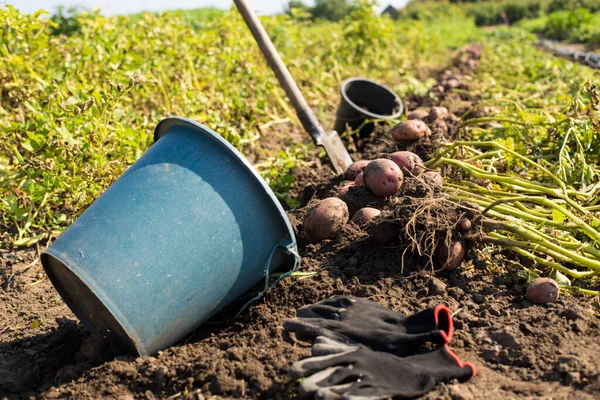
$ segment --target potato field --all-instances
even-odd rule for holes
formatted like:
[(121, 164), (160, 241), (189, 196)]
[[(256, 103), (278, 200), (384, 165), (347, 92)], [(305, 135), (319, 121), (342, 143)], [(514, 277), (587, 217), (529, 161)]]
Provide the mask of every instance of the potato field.
[[(467, 400), (474, 399), (595, 399), (600, 397), (600, 153), (600, 6), (591, 1), (572, 1), (561, 10), (554, 2), (454, 2), (414, 1), (393, 17), (374, 12), (373, 1), (361, 0), (338, 22), (316, 19), (300, 9), (260, 19), (308, 103), (326, 131), (332, 130), (341, 98), (340, 86), (347, 78), (363, 77), (387, 86), (402, 99), (403, 111), (398, 119), (367, 119), (361, 127), (339, 133), (354, 163), (345, 173), (336, 173), (323, 149), (313, 144), (237, 10), (204, 9), (107, 17), (100, 11), (80, 11), (72, 14), (22, 13), (8, 4), (0, 8), (0, 399), (57, 398), (170, 399), (411, 398)], [(237, 149), (271, 188), (293, 233), (301, 263), (297, 270), (275, 283), (284, 270), (259, 279), (252, 292), (276, 283), (242, 310), (248, 296), (236, 300), (173, 345), (151, 355), (139, 356), (120, 350), (104, 335), (89, 330), (66, 304), (41, 264), (46, 250), (154, 144), (154, 127), (169, 115), (183, 117), (206, 126)], [(329, 334), (338, 320), (307, 328), (304, 319), (318, 320), (309, 306), (334, 296), (367, 299), (404, 317), (424, 309), (447, 310), (449, 323), (443, 338), (460, 366), (474, 369), (465, 380), (454, 374), (419, 392), (386, 391), (381, 397), (352, 397), (346, 390), (370, 374), (342, 378), (333, 389), (317, 391), (300, 362), (311, 355), (311, 339)], [(152, 320), (162, 301), (159, 291), (143, 317)], [(233, 187), (224, 181), (233, 198), (248, 196), (242, 187)], [(182, 237), (174, 220), (164, 235)], [(117, 248), (104, 248), (108, 258), (119, 259)], [(196, 241), (177, 244), (193, 253)], [(236, 219), (255, 214), (250, 204)], [(564, 53), (539, 45), (545, 39)], [(260, 219), (253, 228), (258, 232), (268, 223)], [(197, 226), (199, 239), (209, 226)], [(584, 56), (565, 56), (570, 48)], [(160, 241), (149, 250), (162, 252)], [(198, 287), (212, 286), (198, 278)]]

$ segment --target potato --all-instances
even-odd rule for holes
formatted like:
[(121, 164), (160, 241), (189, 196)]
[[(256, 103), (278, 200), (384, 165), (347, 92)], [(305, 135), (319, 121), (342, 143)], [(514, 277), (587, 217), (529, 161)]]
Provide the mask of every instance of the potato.
[(441, 107), (435, 106), (430, 109), (429, 116), (430, 121), (434, 121), (438, 119), (446, 117), (449, 113), (448, 114), (448, 109), (445, 107)]
[(470, 219), (466, 218), (463, 218), (459, 223), (459, 225), (462, 230), (467, 231), (472, 227), (472, 223)]
[(444, 183), (444, 180), (442, 176), (439, 172), (435, 171), (428, 171), (423, 174), (422, 175), (425, 180), (426, 184), (427, 183), (435, 189), (441, 189)]
[(456, 88), (460, 86), (460, 83), (458, 79), (454, 77), (448, 79), (447, 80), (444, 85), (446, 89), (452, 89)]
[(404, 141), (417, 140), (427, 135), (428, 137), (431, 133), (429, 127), (423, 121), (419, 119), (411, 119), (403, 122), (393, 127), (391, 131), (391, 134), (394, 139), (398, 141)]
[(308, 212), (303, 221), (303, 227), (304, 235), (310, 243), (315, 243), (327, 239), (332, 239), (337, 232), (349, 219), (349, 214), (347, 204), (339, 199), (334, 197), (330, 197), (322, 200)]
[(526, 299), (531, 302), (535, 304), (543, 304), (552, 303), (556, 301), (559, 297), (559, 286), (556, 281), (550, 278), (538, 278), (531, 282), (531, 283), (527, 289), (526, 294)]
[(417, 109), (412, 111), (407, 114), (407, 119), (410, 120), (418, 119), (422, 120), (428, 117), (429, 113), (425, 110), (421, 109)]
[(357, 211), (352, 218), (352, 222), (358, 225), (362, 225), (381, 214), (381, 211), (375, 208), (370, 207), (366, 207)]
[(364, 184), (364, 172), (362, 172), (358, 174), (354, 182), (356, 186), (363, 186)]
[(448, 132), (448, 126), (444, 119), (438, 119), (430, 123), (429, 127), (433, 135), (440, 135), (447, 136)]
[(391, 160), (395, 162), (399, 166), (403, 173), (409, 175), (416, 176), (420, 174), (425, 171), (425, 167), (423, 162), (421, 158), (417, 155), (411, 152), (407, 151), (399, 151), (391, 154)]
[(376, 195), (382, 197), (387, 197), (397, 193), (401, 186), (403, 181), (403, 174), (398, 165), (394, 161), (386, 159), (377, 159), (368, 164), (363, 173), (365, 186), (371, 190)]
[(371, 161), (367, 160), (360, 160), (353, 163), (347, 168), (345, 176), (347, 180), (351, 181), (355, 180), (358, 174), (360, 174), (369, 163)]
[(444, 245), (440, 246), (437, 251), (437, 259), (442, 269), (450, 271), (454, 270), (459, 267), (464, 259), (465, 255), (465, 251), (464, 247), (461, 242), (453, 241), (450, 246)]
[(356, 184), (352, 181), (343, 181), (336, 189), (336, 195), (337, 197), (341, 197), (345, 195), (348, 191), (350, 187), (354, 186)]

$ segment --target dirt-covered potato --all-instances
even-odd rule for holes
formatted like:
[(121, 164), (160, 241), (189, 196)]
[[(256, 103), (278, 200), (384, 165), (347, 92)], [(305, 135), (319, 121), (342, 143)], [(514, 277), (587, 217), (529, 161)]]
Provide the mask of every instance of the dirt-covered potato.
[(375, 208), (370, 207), (366, 207), (359, 210), (354, 214), (351, 221), (358, 225), (362, 225), (381, 214), (381, 211)]
[(431, 131), (433, 136), (447, 136), (448, 132), (448, 126), (444, 119), (437, 119), (429, 124), (429, 127)]
[(347, 180), (352, 181), (354, 181), (359, 174), (363, 171), (365, 167), (369, 164), (370, 160), (360, 160), (353, 163), (347, 168), (345, 176)]
[(364, 184), (364, 172), (360, 172), (356, 177), (354, 181), (354, 184), (357, 186), (363, 186)]
[(458, 79), (454, 77), (451, 77), (445, 81), (444, 85), (446, 89), (452, 89), (456, 88), (460, 86), (460, 83)]
[(333, 238), (337, 231), (348, 221), (349, 217), (348, 207), (345, 202), (335, 197), (331, 197), (322, 200), (308, 212), (303, 221), (303, 231), (306, 238), (309, 242), (314, 243), (327, 239)]
[(552, 303), (556, 301), (559, 297), (559, 286), (556, 281), (550, 278), (538, 278), (531, 282), (531, 283), (527, 289), (526, 294), (526, 299), (531, 302), (535, 304), (543, 304)]
[(421, 158), (416, 154), (408, 151), (399, 151), (391, 154), (391, 160), (395, 162), (400, 168), (405, 175), (409, 175), (416, 176), (420, 174), (425, 171), (425, 167), (423, 162)]
[(437, 259), (442, 269), (451, 271), (459, 267), (464, 259), (465, 255), (465, 249), (461, 242), (455, 241), (448, 246), (444, 244), (439, 247), (437, 253)]
[(431, 132), (428, 126), (420, 119), (411, 119), (403, 122), (393, 127), (391, 131), (391, 134), (394, 139), (398, 141), (406, 141), (417, 140), (425, 136), (429, 136)]
[(446, 117), (449, 113), (448, 112), (448, 108), (439, 106), (435, 106), (430, 109), (429, 116), (430, 121), (434, 121), (438, 119)]
[(467, 231), (472, 227), (472, 223), (470, 219), (468, 218), (464, 218), (460, 220), (459, 225), (461, 230)]
[(349, 188), (355, 185), (356, 184), (352, 181), (345, 181), (338, 185), (335, 190), (335, 193), (337, 197), (341, 197), (345, 195), (348, 191)]
[(394, 161), (387, 159), (377, 159), (368, 164), (363, 173), (365, 186), (371, 190), (376, 195), (382, 197), (387, 197), (397, 193), (401, 186), (403, 181), (403, 174), (398, 165)]
[(407, 114), (407, 119), (409, 120), (413, 120), (418, 119), (422, 120), (428, 117), (430, 113), (423, 109), (418, 109), (412, 111)]
[(427, 184), (429, 184), (432, 188), (436, 190), (440, 190), (443, 186), (444, 182), (443, 176), (438, 172), (436, 171), (428, 171), (421, 175)]

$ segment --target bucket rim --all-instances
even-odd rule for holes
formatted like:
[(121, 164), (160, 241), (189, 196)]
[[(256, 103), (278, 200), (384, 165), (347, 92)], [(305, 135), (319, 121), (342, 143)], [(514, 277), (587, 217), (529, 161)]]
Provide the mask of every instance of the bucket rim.
[[(393, 90), (382, 84), (373, 80), (367, 78), (357, 77), (352, 77), (354, 78), (349, 78), (343, 81), (340, 88), (341, 95), (343, 99), (355, 108), (360, 109), (363, 114), (373, 119), (396, 119), (400, 117), (404, 112), (404, 103), (398, 94), (396, 94)], [(350, 99), (347, 95), (345, 90), (348, 85), (357, 81), (364, 81), (380, 87), (387, 91), (394, 96), (399, 106), (397, 113), (386, 115), (373, 113), (359, 106)]]
[(290, 242), (288, 246), (297, 251), (297, 241), (292, 227), (288, 217), (279, 200), (272, 190), (248, 160), (230, 143), (217, 133), (206, 126), (195, 121), (187, 118), (175, 116), (172, 116), (161, 119), (155, 128), (154, 133), (154, 144), (169, 131), (169, 129), (175, 126), (185, 126), (208, 133), (211, 137), (228, 150), (233, 155), (237, 158), (246, 169), (255, 178), (256, 182), (260, 184), (279, 213), (288, 231)]

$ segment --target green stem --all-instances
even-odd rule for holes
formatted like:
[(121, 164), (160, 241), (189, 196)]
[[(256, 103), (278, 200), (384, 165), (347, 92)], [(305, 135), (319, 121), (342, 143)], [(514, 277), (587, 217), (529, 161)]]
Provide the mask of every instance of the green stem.
[(500, 205), (492, 207), (498, 210), (498, 212), (494, 212), (489, 207), (495, 203), (488, 200), (482, 200), (475, 196), (466, 194), (466, 196), (451, 196), (450, 199), (454, 201), (474, 203), (482, 207), (482, 210), (490, 209), (485, 212), (497, 218), (506, 219), (506, 214), (523, 220), (534, 222), (538, 224), (541, 224), (562, 230), (574, 230), (580, 228), (575, 224), (567, 224), (549, 219), (539, 217), (529, 213), (504, 205)]
[(596, 291), (587, 289), (579, 288), (581, 287), (567, 286), (561, 285), (560, 288), (566, 291), (582, 293), (583, 294), (595, 296), (600, 296), (600, 291)]
[(525, 163), (530, 165), (538, 169), (546, 174), (554, 180), (560, 187), (565, 195), (567, 189), (565, 183), (549, 170), (542, 166), (538, 163), (523, 155), (499, 143), (491, 141), (459, 141), (452, 144), (459, 146), (486, 147), (491, 147), (506, 152), (519, 159)]
[(528, 196), (518, 196), (511, 198), (506, 198), (497, 200), (486, 208), (481, 214), (485, 214), (490, 209), (500, 204), (505, 202), (524, 201), (531, 202), (543, 205), (547, 207), (551, 207), (564, 215), (572, 221), (578, 226), (591, 238), (600, 243), (600, 233), (578, 217), (565, 208), (544, 197)]
[(516, 224), (509, 224), (501, 222), (491, 221), (483, 221), (483, 228), (490, 231), (502, 230), (513, 233), (523, 239), (536, 244), (531, 250), (535, 250), (540, 246), (545, 248), (544, 252), (557, 260), (568, 261), (575, 264), (592, 269), (596, 271), (600, 271), (600, 260), (592, 259), (566, 249), (543, 238), (532, 230), (523, 227)]
[(558, 263), (551, 261), (545, 259), (537, 256), (532, 253), (518, 247), (514, 247), (510, 250), (512, 250), (518, 254), (527, 258), (531, 259), (540, 265), (544, 265), (553, 269), (571, 276), (578, 279), (589, 277), (596, 275), (596, 272), (592, 271), (578, 271), (569, 269)]

